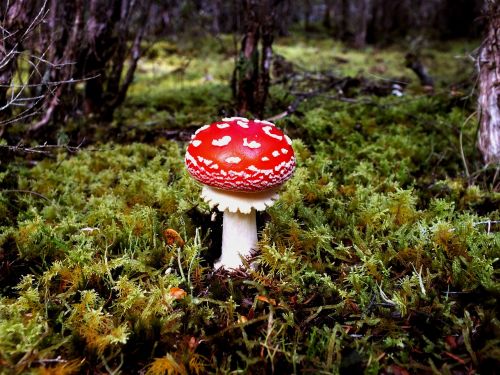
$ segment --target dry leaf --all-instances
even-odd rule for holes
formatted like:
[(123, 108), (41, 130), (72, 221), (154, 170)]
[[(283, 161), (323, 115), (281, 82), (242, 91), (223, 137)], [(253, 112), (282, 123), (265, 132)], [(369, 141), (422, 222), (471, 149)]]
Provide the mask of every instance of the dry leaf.
[(266, 302), (274, 306), (276, 306), (276, 301), (275, 299), (271, 299), (265, 296), (259, 295), (257, 296), (257, 300), (264, 302)]
[(171, 296), (175, 299), (183, 299), (188, 294), (183, 289), (176, 287), (172, 287), (169, 292), (170, 296)]
[(185, 242), (177, 231), (173, 230), (175, 229), (167, 228), (169, 229), (164, 230), (162, 234), (165, 241), (167, 245), (171, 246), (175, 244), (179, 246), (179, 247), (183, 247), (185, 243)]

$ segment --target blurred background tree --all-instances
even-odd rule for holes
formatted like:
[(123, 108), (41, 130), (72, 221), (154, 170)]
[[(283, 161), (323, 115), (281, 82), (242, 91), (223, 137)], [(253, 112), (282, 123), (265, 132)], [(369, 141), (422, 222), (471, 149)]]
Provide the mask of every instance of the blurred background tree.
[(480, 151), (486, 164), (500, 162), (500, 44), (500, 4), (494, 0), (488, 0), (486, 4), (486, 16), (488, 20), (487, 34), (481, 46), (477, 59), (477, 66), (479, 77), (478, 81), (479, 83), (478, 108), (480, 125), (478, 137), (478, 146)]
[(237, 112), (243, 115), (250, 113), (262, 118), (270, 82), (270, 72), (273, 54), (272, 46), (277, 23), (283, 13), (284, 7), (280, 5), (284, 2), (273, 0), (243, 0), (241, 11), (243, 22), (243, 35), (240, 49), (233, 76), (233, 94), (237, 102)]
[[(116, 0), (13, 0), (0, 4), (1, 36), (0, 45), (0, 134), (11, 144), (27, 139), (50, 140), (55, 130), (70, 119), (77, 120), (82, 128), (88, 120), (102, 124), (110, 123), (114, 117), (115, 110), (123, 103), (140, 59), (149, 46), (157, 40), (168, 38), (177, 39), (209, 35), (235, 34), (235, 66), (231, 84), (234, 96), (234, 113), (263, 117), (270, 83), (269, 72), (273, 55), (273, 41), (276, 36), (288, 34), (292, 28), (303, 27), (306, 36), (320, 33), (342, 41), (352, 48), (362, 48), (368, 45), (385, 45), (396, 41), (422, 39), (448, 39), (480, 36), (487, 20), (482, 13), (488, 8), (491, 15), (493, 1), (481, 0), (430, 0), (421, 2), (374, 0), (231, 0), (164, 0), (160, 1)], [(480, 79), (486, 79), (485, 70), (480, 68)], [(479, 141), (480, 149), (485, 150), (485, 142)], [(490, 16), (489, 26), (495, 24)]]
[[(151, 2), (130, 0), (93, 0), (86, 2), (80, 0), (68, 1), (15, 0), (3, 3), (0, 9), (0, 17), (2, 21), (2, 39), (0, 47), (0, 105), (2, 109), (0, 128), (2, 133), (9, 127), (21, 121), (28, 133), (35, 134), (47, 125), (64, 122), (65, 118), (83, 115), (87, 117), (95, 116), (104, 121), (111, 121), (114, 111), (124, 100), (142, 52), (141, 42), (149, 25), (146, 21), (151, 9)], [(83, 85), (82, 91), (77, 83)]]

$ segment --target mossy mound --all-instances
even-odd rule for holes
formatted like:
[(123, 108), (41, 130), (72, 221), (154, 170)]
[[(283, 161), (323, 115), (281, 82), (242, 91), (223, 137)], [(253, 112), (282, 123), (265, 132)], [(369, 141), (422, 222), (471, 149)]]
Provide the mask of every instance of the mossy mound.
[[(213, 272), (211, 266), (220, 242), (220, 215), (215, 216), (199, 196), (200, 189), (183, 168), (184, 142), (157, 137), (149, 144), (98, 144), (69, 157), (64, 151), (29, 168), (12, 162), (0, 176), (6, 188), (0, 194), (0, 293), (0, 364), (4, 373), (138, 373), (160, 374), (245, 373), (463, 373), (468, 369), (487, 374), (499, 357), (500, 326), (498, 319), (500, 236), (500, 194), (495, 191), (494, 170), (479, 170), (474, 149), (474, 127), (467, 120), (472, 110), (444, 90), (432, 96), (411, 92), (403, 97), (359, 97), (349, 104), (320, 95), (302, 104), (300, 110), (276, 123), (293, 138), (298, 165), (295, 175), (283, 188), (278, 202), (259, 217), (260, 241), (253, 268), (235, 273)], [(172, 127), (186, 128), (194, 122), (215, 120), (216, 113), (200, 114), (219, 100), (229, 100), (228, 91), (219, 91), (215, 82), (204, 88), (151, 91), (143, 103), (134, 93), (129, 99), (129, 113), (147, 103), (165, 101), (164, 114), (170, 116)], [(269, 111), (288, 100), (281, 87), (276, 87)], [(141, 111), (127, 120), (129, 124), (147, 114)], [(189, 106), (175, 92), (184, 92), (191, 102)], [(201, 112), (186, 109), (197, 106)]]

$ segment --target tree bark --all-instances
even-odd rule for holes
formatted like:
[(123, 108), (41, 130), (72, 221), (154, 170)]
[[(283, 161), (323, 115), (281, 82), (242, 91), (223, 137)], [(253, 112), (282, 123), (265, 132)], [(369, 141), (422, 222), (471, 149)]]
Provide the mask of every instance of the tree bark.
[(489, 19), (488, 32), (487, 36), (482, 45), (477, 60), (477, 64), (479, 75), (479, 85), (478, 108), (480, 119), (480, 124), (478, 138), (478, 147), (486, 164), (496, 163), (500, 162), (500, 44), (500, 4), (496, 4), (496, 0), (490, 0), (488, 6), (489, 10), (488, 15)]
[(328, 30), (331, 29), (332, 25), (331, 18), (332, 7), (333, 8), (332, 0), (325, 0), (324, 5), (325, 5), (325, 9), (322, 23), (324, 28)]
[[(41, 118), (30, 127), (31, 132), (37, 131), (60, 117), (82, 112), (87, 116), (94, 116), (105, 122), (111, 121), (116, 108), (123, 103), (142, 52), (141, 44), (147, 25), (146, 19), (149, 13), (150, 0), (139, 2), (135, 0), (87, 0), (59, 1), (51, 0), (48, 21), (45, 25), (37, 49), (48, 51), (52, 64), (46, 64), (43, 82), (39, 76), (33, 75), (31, 84), (39, 90), (41, 96), (45, 95)], [(75, 85), (66, 83), (84, 80), (84, 93), (77, 92)], [(62, 82), (57, 85), (45, 85), (44, 82)]]
[[(66, 42), (62, 56), (58, 62), (59, 68), (54, 74), (55, 81), (70, 81), (74, 79), (75, 67), (75, 62), (77, 58), (77, 53), (83, 27), (83, 16), (84, 18), (83, 0), (75, 0), (73, 4), (66, 4), (65, 14), (72, 14), (73, 18), (69, 32), (69, 38)], [(61, 83), (55, 90), (46, 95), (44, 107), (44, 114), (40, 120), (30, 126), (30, 132), (35, 132), (46, 125), (52, 120), (57, 108), (61, 101), (61, 97), (64, 93), (67, 87)], [(68, 90), (74, 90), (71, 86)]]
[(306, 32), (311, 30), (310, 20), (312, 11), (312, 7), (311, 0), (304, 0), (304, 31), (306, 31)]
[(355, 48), (362, 48), (366, 45), (367, 37), (367, 31), (371, 13), (371, 0), (342, 0), (342, 17), (343, 25), (342, 30), (342, 40)]
[(241, 43), (241, 47), (234, 73), (234, 91), (237, 101), (237, 109), (239, 114), (245, 114), (248, 112), (253, 112), (255, 109), (254, 99), (258, 74), (258, 62), (259, 58), (258, 43), (260, 37), (259, 30), (260, 32), (256, 1), (252, 0), (244, 0), (242, 9), (245, 19), (245, 32)]
[[(138, 61), (142, 54), (141, 44), (147, 24), (146, 20), (152, 1), (146, 1), (138, 4), (133, 0), (113, 0), (110, 8), (109, 1), (92, 0), (90, 8), (90, 26), (87, 32), (87, 47), (84, 53), (85, 66), (80, 67), (85, 74), (99, 74), (96, 78), (88, 81), (85, 86), (84, 110), (86, 114), (95, 114), (105, 121), (111, 121), (116, 108), (125, 100), (127, 90), (131, 83), (137, 66)], [(134, 11), (138, 18), (134, 20)], [(134, 28), (133, 22), (137, 22), (137, 26)], [(126, 64), (127, 58), (130, 62)]]
[(262, 118), (270, 84), (270, 70), (272, 59), (272, 44), (274, 39), (274, 35), (277, 10), (277, 6), (270, 0), (259, 1), (257, 0), (244, 0), (243, 5), (242, 12), (245, 18), (245, 30), (239, 55), (234, 72), (232, 85), (234, 94), (237, 102), (237, 112), (242, 115), (249, 113)]

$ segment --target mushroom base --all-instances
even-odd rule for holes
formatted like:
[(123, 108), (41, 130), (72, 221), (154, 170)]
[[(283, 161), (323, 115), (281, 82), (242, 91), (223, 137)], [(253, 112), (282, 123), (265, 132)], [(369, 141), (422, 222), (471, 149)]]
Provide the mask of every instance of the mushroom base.
[(237, 268), (243, 264), (242, 259), (251, 255), (252, 250), (256, 249), (257, 244), (256, 212), (253, 208), (249, 214), (242, 214), (238, 212), (234, 213), (227, 210), (224, 211), (223, 224), (222, 252), (220, 258), (214, 265), (216, 269), (222, 267), (228, 269)]

